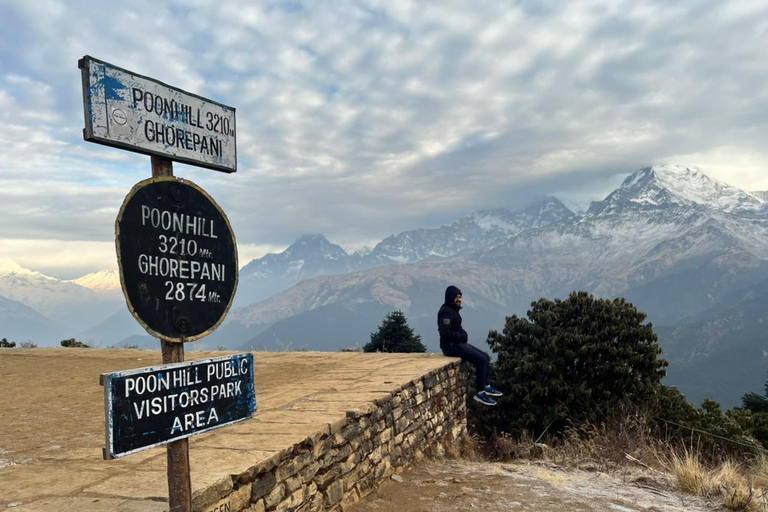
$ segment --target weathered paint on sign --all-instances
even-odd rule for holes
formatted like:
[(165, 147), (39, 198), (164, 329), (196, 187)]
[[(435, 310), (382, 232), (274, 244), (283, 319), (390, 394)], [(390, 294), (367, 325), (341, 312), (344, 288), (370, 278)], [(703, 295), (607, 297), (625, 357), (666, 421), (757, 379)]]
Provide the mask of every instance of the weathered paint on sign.
[(98, 60), (86, 55), (79, 63), (82, 73), (85, 119), (85, 140), (146, 154), (160, 156), (181, 162), (227, 172), (237, 171), (235, 109)]
[(122, 287), (130, 312), (151, 335), (173, 342), (193, 341), (202, 338), (217, 328), (224, 319), (233, 301), (238, 281), (238, 262), (235, 237), (226, 215), (210, 196), (201, 188), (188, 180), (172, 177), (159, 177), (145, 180), (136, 184), (125, 199), (116, 221), (116, 246)]
[(244, 353), (212, 359), (180, 363), (102, 374), (101, 381), (105, 391), (106, 427), (106, 440), (105, 459), (117, 458), (251, 418), (256, 409), (253, 369), (253, 355)]

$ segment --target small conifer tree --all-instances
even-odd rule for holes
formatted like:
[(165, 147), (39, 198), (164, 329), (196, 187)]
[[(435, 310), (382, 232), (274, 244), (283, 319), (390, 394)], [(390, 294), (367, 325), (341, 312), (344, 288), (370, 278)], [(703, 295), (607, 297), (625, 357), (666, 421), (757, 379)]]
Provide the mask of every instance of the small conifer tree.
[(426, 352), (426, 347), (421, 343), (421, 339), (419, 335), (415, 334), (412, 328), (408, 326), (406, 318), (402, 311), (395, 311), (388, 314), (376, 332), (370, 334), (370, 342), (363, 347), (364, 352), (378, 352), (401, 353)]

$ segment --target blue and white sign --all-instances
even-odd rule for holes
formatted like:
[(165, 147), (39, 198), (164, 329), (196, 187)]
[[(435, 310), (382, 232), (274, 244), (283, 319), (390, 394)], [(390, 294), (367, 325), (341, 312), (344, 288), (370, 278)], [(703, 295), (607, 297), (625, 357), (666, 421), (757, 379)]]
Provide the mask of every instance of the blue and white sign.
[(226, 172), (235, 172), (237, 168), (235, 109), (90, 57), (86, 56), (78, 62), (82, 73), (85, 120), (84, 140), (141, 153), (169, 158), (176, 161)]
[(237, 354), (232, 356), (101, 374), (101, 383), (105, 388), (106, 438), (105, 459), (117, 458), (204, 432), (250, 419), (256, 409), (252, 354)]

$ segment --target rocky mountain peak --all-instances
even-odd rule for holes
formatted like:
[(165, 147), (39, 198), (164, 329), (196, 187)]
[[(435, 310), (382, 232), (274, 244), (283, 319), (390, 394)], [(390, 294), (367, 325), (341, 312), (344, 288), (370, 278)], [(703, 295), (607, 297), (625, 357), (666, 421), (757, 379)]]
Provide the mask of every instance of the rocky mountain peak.
[(574, 219), (577, 215), (568, 208), (558, 199), (552, 196), (547, 196), (542, 199), (538, 205), (531, 206), (529, 210), (537, 209), (537, 221), (533, 223), (535, 227), (546, 226), (555, 223), (566, 222)]
[(754, 213), (762, 208), (762, 201), (753, 195), (737, 188), (710, 178), (695, 167), (676, 165), (658, 165), (641, 169), (626, 178), (622, 185), (602, 201), (592, 203), (587, 213), (587, 218), (627, 210), (655, 210), (673, 207), (701, 207), (726, 213)]
[(294, 258), (308, 259), (321, 257), (323, 259), (338, 259), (346, 257), (347, 253), (339, 246), (330, 242), (321, 234), (307, 234), (300, 237), (284, 251), (284, 255)]

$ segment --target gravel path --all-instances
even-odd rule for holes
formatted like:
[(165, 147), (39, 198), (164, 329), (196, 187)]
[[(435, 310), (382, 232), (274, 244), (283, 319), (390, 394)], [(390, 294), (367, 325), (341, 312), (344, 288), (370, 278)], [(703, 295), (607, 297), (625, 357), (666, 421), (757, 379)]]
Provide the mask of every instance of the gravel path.
[(379, 490), (351, 508), (349, 512), (368, 512), (372, 510), (403, 512), (444, 512), (478, 510), (485, 512), (495, 511), (602, 512), (606, 511), (629, 512), (669, 512), (673, 511), (706, 512), (724, 510), (714, 503), (675, 492), (665, 480), (640, 474), (613, 476), (602, 473), (565, 469), (546, 462), (485, 463), (456, 460), (423, 462), (401, 476), (402, 482), (392, 480), (384, 484)]

